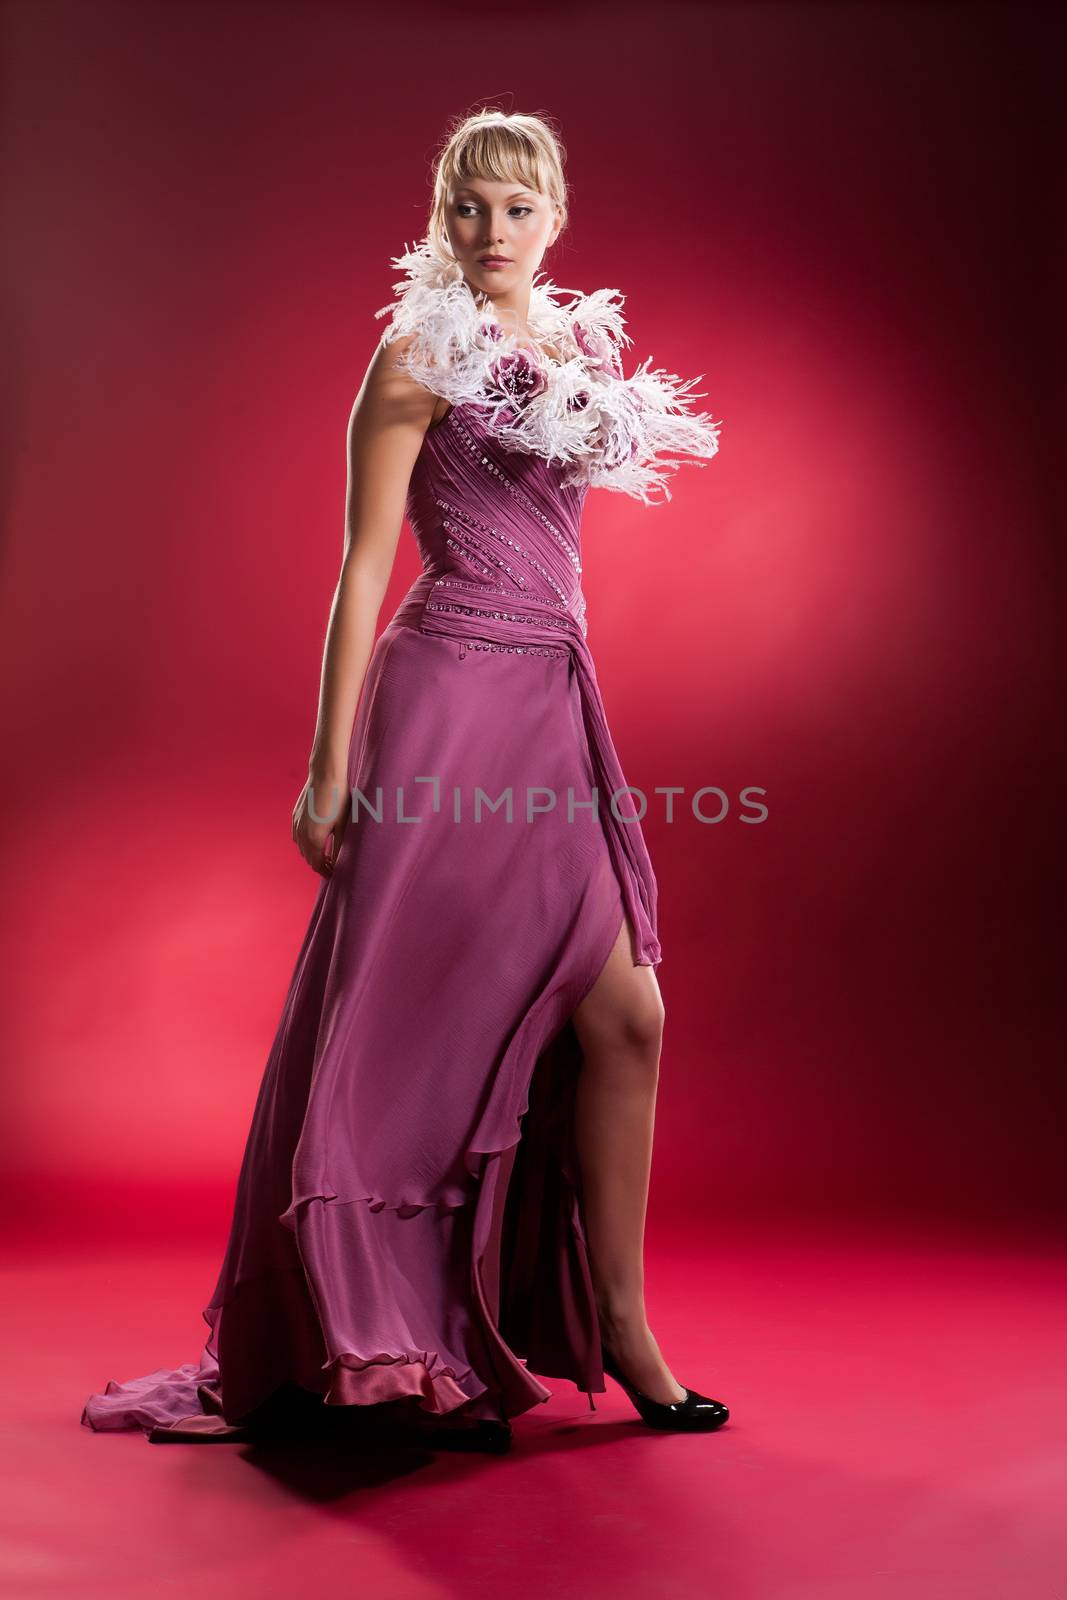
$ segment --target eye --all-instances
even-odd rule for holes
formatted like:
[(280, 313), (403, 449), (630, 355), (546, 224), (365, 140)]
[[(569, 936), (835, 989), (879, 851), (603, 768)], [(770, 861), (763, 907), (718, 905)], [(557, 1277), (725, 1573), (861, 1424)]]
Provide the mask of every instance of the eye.
[[(457, 213), (462, 217), (467, 213), (479, 209), (472, 203), (459, 203), (457, 206)], [(509, 208), (509, 213), (513, 213), (518, 212), (523, 215), (532, 214), (534, 208), (530, 206), (516, 205)]]

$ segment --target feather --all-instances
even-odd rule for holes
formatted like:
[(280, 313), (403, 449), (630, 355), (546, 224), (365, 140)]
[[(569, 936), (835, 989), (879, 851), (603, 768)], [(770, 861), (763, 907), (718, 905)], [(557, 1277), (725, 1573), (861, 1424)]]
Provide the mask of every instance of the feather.
[[(622, 311), (625, 296), (610, 287), (588, 293), (559, 287), (541, 271), (532, 280), (527, 320), (536, 349), (494, 321), (491, 297), (472, 293), (457, 262), (444, 262), (424, 241), (391, 260), (404, 276), (393, 285), (396, 299), (375, 312), (375, 318), (390, 317), (381, 343), (411, 337), (397, 364), (416, 381), (451, 404), (476, 407), (503, 447), (561, 463), (563, 484), (605, 488), (627, 494), (650, 505), (657, 490), (669, 501), (668, 478), (684, 463), (703, 467), (717, 453), (720, 423), (690, 405), (704, 394), (693, 389), (703, 376), (686, 380), (644, 361), (629, 377), (623, 376), (622, 351), (631, 344)], [(559, 359), (550, 358), (543, 346), (556, 350)]]

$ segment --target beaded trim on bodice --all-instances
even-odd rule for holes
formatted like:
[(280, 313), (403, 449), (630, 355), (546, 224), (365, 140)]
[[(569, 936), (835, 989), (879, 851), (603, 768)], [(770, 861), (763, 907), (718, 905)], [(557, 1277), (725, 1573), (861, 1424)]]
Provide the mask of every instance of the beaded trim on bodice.
[(574, 567), (576, 574), (581, 577), (582, 568), (579, 554), (547, 515), (540, 510), (531, 499), (491, 458), (458, 418), (454, 409), (449, 415), (447, 422), (461, 439), (467, 449), (529, 513), (538, 518), (563, 551)]

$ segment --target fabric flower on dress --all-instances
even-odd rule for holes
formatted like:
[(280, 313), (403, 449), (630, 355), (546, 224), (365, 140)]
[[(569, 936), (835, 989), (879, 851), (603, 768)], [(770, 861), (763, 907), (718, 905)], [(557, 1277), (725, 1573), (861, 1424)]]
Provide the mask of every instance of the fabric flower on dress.
[(506, 411), (508, 426), (514, 426), (519, 420), (523, 408), (534, 398), (546, 390), (548, 382), (545, 372), (526, 348), (505, 351), (492, 362), (487, 371), (487, 381), (491, 389), (508, 395), (512, 403)]
[(621, 310), (625, 297), (616, 289), (602, 288), (590, 293), (559, 287), (539, 272), (531, 285), (527, 322), (542, 360), (514, 333), (507, 332), (487, 314), (487, 295), (477, 296), (466, 283), (458, 262), (442, 260), (425, 241), (391, 260), (405, 274), (394, 286), (395, 300), (377, 310), (375, 318), (390, 317), (381, 342), (411, 338), (397, 366), (454, 407), (472, 406), (504, 447), (562, 464), (562, 484), (607, 488), (655, 505), (654, 492), (671, 499), (667, 481), (680, 464), (703, 466), (717, 453), (720, 423), (691, 407), (698, 378), (684, 380), (645, 361), (627, 378), (623, 373), (621, 351), (631, 343)]
[(601, 334), (586, 332), (579, 322), (575, 321), (572, 326), (576, 343), (594, 370), (622, 377), (621, 362), (618, 351), (608, 338)]

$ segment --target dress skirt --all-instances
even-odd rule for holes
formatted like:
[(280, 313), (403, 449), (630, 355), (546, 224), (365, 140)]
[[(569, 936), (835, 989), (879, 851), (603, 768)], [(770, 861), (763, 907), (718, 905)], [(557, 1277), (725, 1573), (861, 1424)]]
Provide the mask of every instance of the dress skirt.
[(605, 1388), (573, 1133), (573, 1099), (582, 1056), (571, 1018), (602, 970), (627, 917), (626, 887), (603, 820), (588, 803), (600, 772), (589, 730), (589, 688), (573, 648), (477, 648), (419, 627), (430, 582), (420, 580), (374, 646), (355, 721), (348, 764), (355, 805), (332, 875), (320, 884), (265, 1069), (240, 1170), (230, 1237), (217, 1285), (203, 1314), (210, 1332), (200, 1361), (108, 1387), (88, 1400), (81, 1420), (98, 1431), (140, 1427), (154, 1439), (226, 1434), (253, 1420), (281, 1387), (292, 1383), (331, 1406), (401, 1405), (437, 1417), (508, 1418), (551, 1396), (535, 1373), (569, 1380), (588, 1392)]

